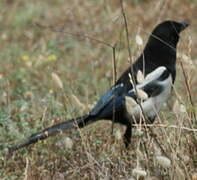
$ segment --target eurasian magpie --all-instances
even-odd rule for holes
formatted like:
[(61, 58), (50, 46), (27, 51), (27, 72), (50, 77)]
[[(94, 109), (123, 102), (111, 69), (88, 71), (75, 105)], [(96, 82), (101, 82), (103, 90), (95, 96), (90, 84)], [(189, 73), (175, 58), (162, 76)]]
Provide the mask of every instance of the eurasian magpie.
[[(176, 49), (180, 34), (189, 24), (186, 22), (164, 21), (155, 27), (151, 34), (145, 47), (142, 53), (132, 66), (127, 69), (120, 77), (112, 88), (104, 94), (90, 112), (86, 115), (57, 124), (45, 129), (42, 131), (31, 136), (23, 143), (10, 148), (10, 153), (21, 148), (37, 142), (39, 140), (45, 139), (50, 136), (66, 130), (70, 130), (72, 128), (81, 128), (87, 125), (102, 119), (109, 120), (125, 125), (126, 129), (124, 136), (124, 142), (127, 148), (131, 141), (132, 129), (132, 125), (136, 123), (140, 123), (141, 116), (144, 115), (147, 123), (153, 123), (159, 112), (161, 107), (170, 95), (173, 83), (174, 83), (176, 75)], [(139, 78), (140, 74), (143, 78)]]

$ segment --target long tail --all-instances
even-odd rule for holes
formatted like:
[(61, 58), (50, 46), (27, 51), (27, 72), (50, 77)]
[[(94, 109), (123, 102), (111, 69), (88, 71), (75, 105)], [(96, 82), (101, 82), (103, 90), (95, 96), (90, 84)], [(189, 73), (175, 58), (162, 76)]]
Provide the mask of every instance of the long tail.
[(57, 124), (45, 129), (38, 133), (32, 135), (24, 142), (18, 145), (10, 147), (9, 149), (9, 153), (11, 153), (24, 147), (26, 147), (39, 141), (39, 140), (43, 140), (51, 136), (64, 131), (79, 127), (80, 128), (81, 128), (87, 125), (96, 121), (97, 120), (96, 118), (89, 115), (84, 115), (84, 116), (69, 120), (69, 121), (64, 122)]

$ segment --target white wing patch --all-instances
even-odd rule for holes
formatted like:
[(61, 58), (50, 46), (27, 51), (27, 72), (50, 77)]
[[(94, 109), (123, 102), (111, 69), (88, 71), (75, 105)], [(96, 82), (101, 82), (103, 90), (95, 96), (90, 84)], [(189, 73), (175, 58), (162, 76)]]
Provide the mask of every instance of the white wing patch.
[[(137, 85), (136, 88), (139, 93), (137, 95), (144, 100), (141, 102), (141, 106), (145, 115), (149, 118), (151, 119), (152, 118), (154, 119), (158, 114), (164, 102), (166, 102), (170, 95), (172, 86), (172, 78), (170, 74), (165, 80), (161, 81), (157, 80), (164, 72), (166, 69), (165, 67), (161, 66), (146, 76), (142, 84)], [(131, 103), (130, 108), (129, 105), (130, 100), (126, 100), (126, 104), (127, 116), (131, 119), (137, 121), (139, 120), (142, 113), (141, 114), (141, 109), (139, 105), (140, 104), (137, 104)], [(148, 97), (147, 93), (142, 90), (144, 86), (154, 81), (157, 82), (158, 86), (161, 86), (163, 89), (160, 94), (157, 95), (152, 97)], [(130, 92), (133, 91), (132, 89)]]
[(163, 75), (162, 74), (166, 69), (166, 67), (162, 66), (159, 67), (152, 72), (147, 75), (146, 75), (144, 83), (145, 82), (149, 82), (153, 80), (156, 80), (159, 76)]

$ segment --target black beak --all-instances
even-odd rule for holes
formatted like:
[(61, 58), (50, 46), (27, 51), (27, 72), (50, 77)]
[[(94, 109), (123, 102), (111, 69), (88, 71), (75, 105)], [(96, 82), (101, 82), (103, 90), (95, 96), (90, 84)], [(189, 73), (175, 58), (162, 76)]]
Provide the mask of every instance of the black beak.
[(182, 21), (184, 22), (180, 22), (181, 26), (181, 31), (182, 31), (187, 28), (190, 24), (188, 22)]

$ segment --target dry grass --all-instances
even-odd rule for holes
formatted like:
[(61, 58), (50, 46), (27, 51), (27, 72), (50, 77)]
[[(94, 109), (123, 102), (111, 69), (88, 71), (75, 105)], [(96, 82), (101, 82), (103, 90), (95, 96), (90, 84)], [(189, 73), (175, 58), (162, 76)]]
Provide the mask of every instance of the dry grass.
[[(123, 20), (119, 1), (90, 0), (56, 1), (21, 0), (15, 1), (0, 1), (1, 8), (0, 13), (0, 127), (0, 178), (4, 180), (11, 179), (37, 180), (42, 179), (49, 180), (78, 179), (82, 180), (89, 179), (112, 179), (116, 180), (135, 179), (168, 179), (179, 180), (190, 179), (195, 180), (197, 171), (197, 153), (196, 134), (197, 122), (193, 116), (196, 112), (197, 92), (196, 62), (197, 58), (197, 3), (193, 0), (159, 0), (147, 1), (143, 0), (123, 1), (128, 23), (132, 59), (137, 58), (143, 48), (135, 43), (135, 35), (140, 35), (145, 43), (151, 31), (156, 24), (166, 19), (187, 20), (192, 24), (186, 31), (182, 33), (178, 49), (178, 75), (176, 81), (172, 100), (165, 106), (151, 129), (155, 136), (144, 128), (136, 128), (129, 151), (125, 149), (119, 135), (124, 132), (124, 127), (115, 124), (115, 137), (111, 138), (111, 122), (101, 121), (76, 132), (72, 131), (59, 135), (17, 152), (7, 158), (6, 153), (8, 145), (15, 144), (19, 142), (29, 135), (53, 124), (85, 113), (98, 98), (112, 85), (113, 81), (112, 48), (96, 41), (83, 37), (86, 35), (111, 45), (117, 44), (116, 49), (117, 77), (129, 66), (126, 39)], [(59, 31), (63, 31), (67, 33), (55, 32), (49, 28), (37, 27), (36, 23), (52, 27)], [(139, 168), (147, 173), (146, 178), (134, 176), (139, 173)], [(73, 146), (67, 142), (69, 136), (72, 140)], [(51, 78), (52, 72), (59, 84)], [(74, 36), (68, 33), (84, 35), (82, 36)], [(166, 162), (161, 156), (168, 157)]]

